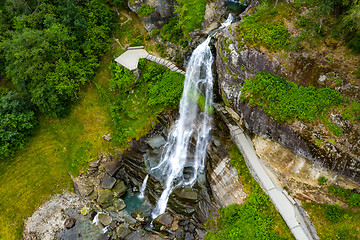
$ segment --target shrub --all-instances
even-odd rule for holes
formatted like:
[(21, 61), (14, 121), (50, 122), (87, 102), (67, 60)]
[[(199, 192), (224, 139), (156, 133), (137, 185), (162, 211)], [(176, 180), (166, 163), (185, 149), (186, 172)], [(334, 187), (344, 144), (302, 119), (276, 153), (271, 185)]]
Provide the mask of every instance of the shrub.
[(323, 176), (322, 176), (318, 178), (318, 181), (319, 185), (324, 185), (327, 181), (327, 179)]
[[(254, 45), (267, 47), (269, 49), (274, 51), (283, 49), (287, 47), (290, 43), (290, 35), (286, 27), (281, 23), (273, 23), (270, 19), (271, 19), (270, 15), (268, 19), (263, 19), (261, 15), (263, 11), (262, 9), (258, 9), (258, 11), (254, 14), (246, 17), (241, 23), (238, 28), (239, 34), (238, 38), (240, 42), (244, 41)], [(271, 11), (270, 9), (269, 14), (277, 14)]]
[(145, 45), (143, 38), (143, 37), (144, 36), (140, 35), (136, 37), (133, 41), (130, 46), (133, 47), (137, 46), (141, 46)]
[(206, 7), (206, 1), (200, 0), (177, 0), (180, 6), (176, 9), (176, 12), (179, 13), (179, 24), (178, 24), (184, 32), (185, 37), (186, 36), (191, 32), (198, 28), (200, 28), (203, 21)]
[(167, 71), (162, 74), (159, 80), (150, 86), (149, 91), (149, 95), (148, 106), (152, 106), (160, 104), (164, 105), (166, 107), (172, 106), (178, 104), (182, 94), (183, 88), (184, 76), (178, 73)]
[(339, 207), (340, 206), (336, 204), (334, 205), (330, 205), (326, 207), (325, 212), (326, 217), (329, 221), (334, 222), (339, 222), (342, 217), (343, 213), (343, 210)]
[(147, 4), (143, 3), (140, 7), (137, 13), (140, 18), (141, 16), (141, 18), (150, 16), (154, 11), (155, 9), (154, 7)]
[(8, 157), (14, 154), (15, 150), (22, 149), (36, 126), (37, 126), (37, 120), (35, 114), (33, 110), (33, 105), (17, 94), (13, 92), (9, 92), (8, 94), (0, 98), (0, 158)]
[(135, 84), (136, 78), (134, 74), (129, 70), (115, 63), (112, 63), (109, 67), (112, 73), (112, 76), (109, 83), (110, 89), (119, 91), (123, 93), (128, 91), (132, 89), (132, 88)]
[(331, 108), (343, 102), (343, 100), (339, 92), (328, 88), (321, 88), (317, 89), (312, 86), (308, 87), (299, 86), (285, 79), (266, 72), (258, 72), (253, 79), (246, 79), (242, 89), (241, 99), (242, 101), (246, 100), (261, 108), (268, 114), (278, 121), (292, 121), (296, 118), (305, 121), (314, 121), (315, 118), (320, 116)]

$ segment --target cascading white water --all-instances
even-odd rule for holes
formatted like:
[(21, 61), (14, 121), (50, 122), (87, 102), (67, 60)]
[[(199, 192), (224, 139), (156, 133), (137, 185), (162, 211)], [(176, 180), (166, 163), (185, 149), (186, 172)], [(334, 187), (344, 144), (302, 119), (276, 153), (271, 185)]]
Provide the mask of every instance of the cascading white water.
[[(178, 186), (185, 185), (192, 186), (195, 182), (198, 176), (198, 172), (203, 173), (205, 163), (206, 151), (211, 125), (211, 117), (209, 114), (212, 104), (213, 98), (213, 80), (211, 68), (213, 63), (213, 57), (209, 45), (211, 38), (211, 34), (206, 40), (195, 49), (191, 56), (185, 76), (184, 88), (179, 110), (180, 116), (171, 130), (160, 161), (156, 167), (150, 170), (150, 173), (154, 171), (159, 171), (164, 183), (165, 190), (162, 193), (152, 214), (152, 219), (154, 219), (165, 211), (169, 196), (174, 188)], [(196, 141), (195, 152), (191, 157), (189, 151), (190, 142), (193, 137)], [(203, 111), (200, 110), (197, 103), (200, 95), (200, 90), (204, 99), (204, 107)], [(192, 171), (190, 177), (184, 178), (184, 167), (190, 167)], [(227, 20), (222, 24), (221, 28), (229, 26), (233, 20), (230, 14)], [(148, 175), (144, 180), (139, 197), (143, 197), (143, 195), (148, 177)]]
[(147, 182), (149, 175), (146, 175), (146, 176), (143, 182), (142, 186), (140, 190), (139, 198), (142, 199), (143, 199), (145, 194), (145, 190)]

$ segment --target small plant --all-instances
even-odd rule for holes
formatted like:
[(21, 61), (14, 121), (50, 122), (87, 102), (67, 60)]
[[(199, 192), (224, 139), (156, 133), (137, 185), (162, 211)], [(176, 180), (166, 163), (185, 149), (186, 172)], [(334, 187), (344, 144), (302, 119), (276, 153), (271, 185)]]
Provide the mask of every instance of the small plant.
[(343, 211), (340, 207), (340, 206), (336, 204), (334, 205), (330, 205), (326, 207), (325, 212), (326, 218), (330, 221), (335, 223), (340, 221), (343, 215)]
[(324, 185), (327, 181), (327, 179), (323, 176), (322, 176), (318, 178), (318, 184), (320, 185)]
[(141, 16), (141, 18), (150, 16), (154, 11), (155, 9), (154, 7), (147, 4), (143, 3), (140, 7), (137, 13), (140, 18)]
[(243, 71), (245, 71), (245, 68), (242, 64), (241, 69)]

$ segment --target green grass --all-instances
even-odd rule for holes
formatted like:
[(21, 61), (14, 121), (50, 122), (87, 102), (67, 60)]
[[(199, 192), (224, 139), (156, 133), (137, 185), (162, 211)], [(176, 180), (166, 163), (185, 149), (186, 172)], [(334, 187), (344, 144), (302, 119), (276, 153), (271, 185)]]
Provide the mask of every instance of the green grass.
[(213, 240), (222, 239), (222, 240), (231, 239), (235, 240), (240, 239), (294, 239), (290, 231), (283, 220), (280, 215), (274, 207), (266, 194), (261, 189), (249, 172), (242, 156), (240, 152), (234, 144), (228, 149), (231, 159), (231, 164), (238, 169), (239, 181), (244, 185), (244, 189), (248, 196), (246, 202), (241, 205), (231, 205), (220, 210), (220, 216), (217, 220), (217, 223), (213, 220), (208, 221), (207, 226), (209, 228), (216, 228), (207, 233), (205, 239)]
[(329, 217), (329, 210), (331, 210), (333, 205), (310, 203), (306, 203), (302, 206), (309, 215), (312, 222), (314, 226), (317, 231), (317, 233), (321, 240), (338, 240), (342, 239), (351, 240), (355, 240), (360, 239), (360, 213), (359, 208), (343, 208), (341, 212), (335, 219), (337, 221), (334, 221), (333, 217)]
[[(33, 213), (36, 208), (50, 198), (51, 195), (64, 189), (68, 189), (72, 190), (72, 182), (69, 176), (68, 172), (76, 175), (82, 170), (85, 163), (96, 157), (99, 151), (107, 152), (109, 148), (112, 144), (102, 139), (102, 135), (106, 134), (111, 131), (110, 124), (110, 119), (106, 109), (101, 102), (99, 94), (94, 84), (90, 84), (83, 89), (79, 97), (81, 99), (72, 109), (70, 115), (62, 119), (41, 116), (40, 121), (40, 126), (38, 131), (34, 135), (24, 149), (17, 152), (15, 156), (4, 160), (0, 162), (0, 213), (0, 239), (20, 239), (22, 235), (23, 221)], [(96, 76), (95, 81), (103, 77), (103, 68)]]

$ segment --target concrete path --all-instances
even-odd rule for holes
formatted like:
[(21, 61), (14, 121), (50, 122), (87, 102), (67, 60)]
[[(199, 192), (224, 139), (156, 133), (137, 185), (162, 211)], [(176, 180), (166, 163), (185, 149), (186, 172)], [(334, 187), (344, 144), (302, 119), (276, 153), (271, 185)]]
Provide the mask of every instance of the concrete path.
[(301, 208), (301, 204), (289, 196), (287, 192), (280, 187), (282, 186), (276, 186), (265, 170), (256, 154), (250, 139), (232, 118), (222, 105), (218, 104), (214, 104), (215, 108), (227, 125), (233, 139), (243, 155), (246, 163), (252, 175), (269, 197), (283, 218), (297, 240), (310, 240), (319, 239), (316, 232), (303, 209)]
[(138, 47), (129, 47), (127, 51), (115, 59), (116, 62), (127, 68), (132, 71), (138, 68), (138, 65), (139, 59), (144, 58), (150, 61), (155, 62), (164, 66), (171, 70), (185, 75), (185, 72), (177, 67), (175, 64), (165, 59), (157, 57), (148, 53), (144, 48), (145, 47), (142, 46)]

